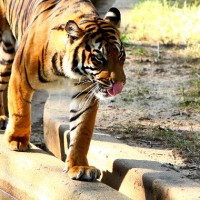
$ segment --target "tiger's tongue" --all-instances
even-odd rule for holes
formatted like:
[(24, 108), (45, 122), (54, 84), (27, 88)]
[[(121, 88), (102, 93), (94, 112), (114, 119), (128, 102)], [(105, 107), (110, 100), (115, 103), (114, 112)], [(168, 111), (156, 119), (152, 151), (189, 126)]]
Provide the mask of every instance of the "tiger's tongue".
[(117, 82), (116, 84), (115, 82), (112, 88), (107, 90), (108, 94), (112, 96), (114, 96), (120, 93), (121, 93), (122, 90), (124, 85), (123, 82)]

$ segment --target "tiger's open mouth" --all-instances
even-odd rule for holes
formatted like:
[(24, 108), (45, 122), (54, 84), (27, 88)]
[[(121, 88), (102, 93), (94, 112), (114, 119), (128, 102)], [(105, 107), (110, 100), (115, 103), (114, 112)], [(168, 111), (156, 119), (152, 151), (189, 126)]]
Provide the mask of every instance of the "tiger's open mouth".
[(116, 82), (118, 83), (114, 83), (112, 88), (107, 90), (107, 93), (111, 96), (116, 96), (116, 95), (121, 93), (123, 89), (124, 85), (124, 83), (122, 82)]
[[(81, 81), (75, 84), (77, 85), (81, 85), (93, 82), (92, 87), (93, 89), (94, 87), (94, 92), (97, 98), (102, 99), (100, 100), (104, 100), (106, 98), (113, 97), (122, 92), (124, 85), (124, 83), (123, 82), (119, 82), (112, 84), (112, 86), (111, 87), (107, 87), (104, 85), (93, 80), (89, 79), (84, 79), (86, 80)], [(89, 87), (90, 88), (91, 90), (91, 87)]]
[(123, 89), (124, 85), (124, 83), (122, 82), (116, 82), (118, 83), (114, 83), (111, 88), (107, 89), (103, 88), (104, 87), (99, 86), (97, 92), (96, 90), (97, 97), (101, 99), (101, 97), (105, 98), (106, 97), (112, 97), (116, 96), (116, 95), (121, 93)]

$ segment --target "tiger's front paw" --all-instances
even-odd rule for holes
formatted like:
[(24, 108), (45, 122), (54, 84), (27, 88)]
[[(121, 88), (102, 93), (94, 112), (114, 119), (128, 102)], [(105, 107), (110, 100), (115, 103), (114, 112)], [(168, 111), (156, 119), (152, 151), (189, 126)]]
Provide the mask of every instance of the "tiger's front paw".
[(7, 136), (9, 135), (5, 133), (5, 139), (8, 146), (11, 150), (16, 151), (28, 151), (26, 150), (30, 149), (29, 138), (25, 136), (23, 137), (11, 136)]
[(10, 142), (9, 143), (9, 148), (14, 151), (22, 151), (20, 152), (26, 151), (30, 149), (30, 147), (29, 143), (20, 141), (12, 141)]
[(63, 170), (68, 173), (69, 177), (74, 180), (89, 181), (93, 181), (99, 178), (100, 178), (101, 174), (100, 170), (92, 166), (74, 166), (70, 168), (67, 170)]

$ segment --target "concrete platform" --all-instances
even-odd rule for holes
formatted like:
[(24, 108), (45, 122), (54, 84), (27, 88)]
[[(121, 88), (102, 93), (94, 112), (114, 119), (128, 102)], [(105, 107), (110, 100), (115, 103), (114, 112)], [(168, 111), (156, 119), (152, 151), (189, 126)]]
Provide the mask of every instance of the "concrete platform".
[(106, 200), (104, 199), (113, 200), (113, 199), (120, 200), (128, 200), (128, 198), (122, 195), (115, 190), (104, 184), (99, 182), (90, 182), (72, 181), (63, 171), (64, 163), (58, 159), (37, 148), (33, 145), (31, 146), (31, 150), (27, 152), (18, 152), (10, 151), (4, 144), (3, 140), (3, 136), (4, 135), (0, 134), (0, 199), (3, 200), (77, 200)]
[[(166, 150), (157, 150), (149, 149), (149, 154), (144, 154), (142, 148), (128, 146), (108, 135), (95, 131), (88, 154), (89, 163), (102, 170), (102, 175), (100, 180), (104, 183), (110, 186), (132, 199), (143, 200), (170, 200), (168, 199), (177, 200), (196, 200), (200, 199), (200, 185), (188, 179), (183, 177), (178, 172), (161, 167), (161, 162), (167, 160), (162, 160), (163, 155), (170, 153)], [(57, 95), (52, 95), (49, 97), (45, 106), (44, 117), (44, 134), (47, 147), (54, 155), (60, 159), (65, 160), (67, 149), (67, 135), (69, 126), (68, 125), (68, 112), (69, 100), (67, 94), (59, 94)], [(158, 155), (158, 159), (154, 161), (151, 157), (151, 154)]]

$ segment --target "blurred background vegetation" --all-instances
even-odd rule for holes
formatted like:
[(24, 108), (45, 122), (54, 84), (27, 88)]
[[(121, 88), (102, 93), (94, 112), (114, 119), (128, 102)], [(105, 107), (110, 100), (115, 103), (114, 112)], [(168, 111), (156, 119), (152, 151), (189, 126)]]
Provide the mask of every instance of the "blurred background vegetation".
[(128, 29), (124, 32), (123, 37), (124, 40), (145, 42), (146, 41), (156, 43), (158, 42), (162, 44), (168, 45), (177, 44), (188, 45), (192, 45), (196, 44), (200, 42), (200, 1), (190, 0), (140, 0), (138, 4), (131, 10), (130, 16), (132, 23)]

